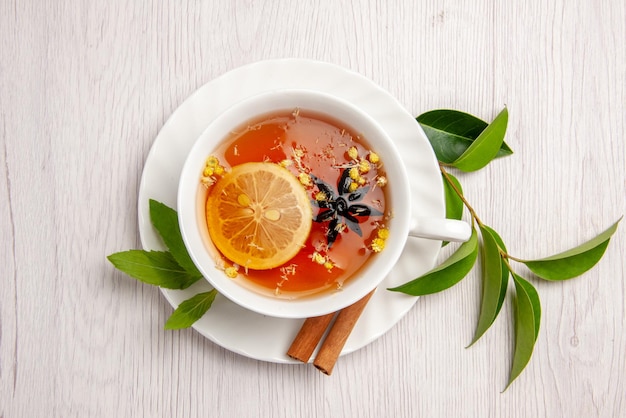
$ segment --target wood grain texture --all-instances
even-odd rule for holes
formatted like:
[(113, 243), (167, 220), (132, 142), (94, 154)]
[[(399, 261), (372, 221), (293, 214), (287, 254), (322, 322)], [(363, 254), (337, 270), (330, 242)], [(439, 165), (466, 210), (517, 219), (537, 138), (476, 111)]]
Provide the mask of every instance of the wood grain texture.
[(499, 231), (512, 254), (532, 259), (565, 250), (599, 233), (626, 212), (626, 4), (621, 1), (600, 0), (500, 2), (376, 0), (294, 2), (249, 0), (109, 2), (0, 1), (0, 417), (74, 416), (367, 417), (465, 416), (610, 417), (623, 415), (626, 407), (625, 229), (621, 226), (599, 265), (582, 277), (561, 284), (535, 281), (544, 308), (541, 331), (531, 363), (504, 395), (513, 344), (512, 307), (507, 301), (501, 317), (479, 342), (467, 350), (478, 314), (480, 283), (477, 271), (449, 291), (422, 298), (401, 322), (380, 339), (352, 354), (342, 357), (329, 378), (309, 366), (262, 363), (224, 350), (193, 331), (163, 331), (163, 326), (172, 309), (157, 289), (139, 284), (114, 270), (104, 257), (115, 251), (139, 247), (136, 211), (139, 179), (150, 146), (167, 117), (199, 86), (232, 68), (262, 59), (292, 56), (324, 60), (358, 71), (387, 89), (413, 114), (437, 108), (455, 108), (490, 120), (506, 105), (510, 115), (507, 141), (516, 153), (476, 173), (460, 176), (467, 196), (486, 223)]

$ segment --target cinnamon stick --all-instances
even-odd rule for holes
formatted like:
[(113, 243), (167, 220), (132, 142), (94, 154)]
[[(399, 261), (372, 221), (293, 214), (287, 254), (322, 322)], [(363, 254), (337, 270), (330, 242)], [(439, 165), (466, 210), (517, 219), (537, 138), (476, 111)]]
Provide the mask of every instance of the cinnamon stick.
[(322, 337), (331, 321), (335, 315), (335, 312), (333, 312), (322, 316), (313, 317), (306, 319), (287, 352), (288, 356), (297, 360), (307, 363)]
[(341, 310), (338, 314), (336, 319), (324, 341), (313, 363), (315, 367), (326, 375), (330, 375), (339, 356), (348, 338), (366, 305), (374, 292), (373, 290), (359, 301)]

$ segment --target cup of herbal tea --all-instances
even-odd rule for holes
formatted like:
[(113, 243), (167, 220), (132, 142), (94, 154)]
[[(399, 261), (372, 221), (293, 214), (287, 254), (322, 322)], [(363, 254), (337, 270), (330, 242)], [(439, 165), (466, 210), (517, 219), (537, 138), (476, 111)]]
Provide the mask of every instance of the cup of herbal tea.
[(359, 300), (382, 282), (399, 259), (409, 235), (451, 241), (465, 241), (471, 236), (468, 223), (444, 219), (412, 219), (411, 210), (412, 199), (407, 171), (395, 143), (376, 121), (350, 102), (319, 91), (289, 89), (263, 93), (244, 100), (227, 109), (212, 122), (194, 144), (184, 164), (180, 178), (177, 203), (181, 233), (193, 261), (212, 286), (236, 304), (259, 313), (275, 317), (302, 318), (321, 315), (339, 310)]

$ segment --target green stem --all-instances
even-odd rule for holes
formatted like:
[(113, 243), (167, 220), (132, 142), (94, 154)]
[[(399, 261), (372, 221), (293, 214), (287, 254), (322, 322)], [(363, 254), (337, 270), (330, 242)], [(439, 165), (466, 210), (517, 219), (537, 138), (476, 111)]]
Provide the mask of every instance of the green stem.
[[(472, 219), (472, 223), (475, 221), (479, 226), (483, 227), (484, 223), (481, 221), (476, 212), (473, 208), (465, 198), (462, 192), (456, 187), (455, 183), (451, 180), (450, 176), (444, 167), (450, 167), (450, 165), (445, 163), (439, 162), (440, 171), (445, 179), (452, 188), (461, 200), (470, 213)], [(511, 267), (508, 260), (512, 260), (514, 261), (523, 263), (525, 260), (512, 256), (503, 250), (504, 249), (499, 248), (500, 254), (503, 260), (507, 265), (512, 272)]]
[(514, 272), (513, 271), (511, 264), (510, 266), (509, 259), (513, 259), (505, 252), (501, 249), (500, 248), (500, 253), (502, 261), (505, 263), (508, 268), (510, 272)]
[(473, 208), (465, 198), (462, 192), (458, 189), (454, 183), (450, 178), (448, 173), (445, 169), (446, 164), (439, 162), (440, 171), (448, 183), (461, 200), (470, 213), (472, 218), (472, 222), (475, 221), (480, 226), (484, 226), (483, 222), (480, 219)]
[(505, 252), (502, 252), (503, 256), (506, 258), (517, 262), (524, 263), (525, 260), (512, 256)]

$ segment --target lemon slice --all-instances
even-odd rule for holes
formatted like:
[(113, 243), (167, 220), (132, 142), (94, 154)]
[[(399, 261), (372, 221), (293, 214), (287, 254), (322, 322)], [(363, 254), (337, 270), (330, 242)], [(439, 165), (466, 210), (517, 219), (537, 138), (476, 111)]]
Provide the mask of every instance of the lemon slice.
[(293, 258), (303, 247), (311, 230), (312, 218), (311, 204), (304, 188), (288, 170), (274, 163), (251, 162), (238, 165), (219, 179), (209, 192), (206, 203), (206, 216), (209, 233), (213, 242), (225, 257), (243, 267), (258, 270), (264, 270), (278, 267)]

